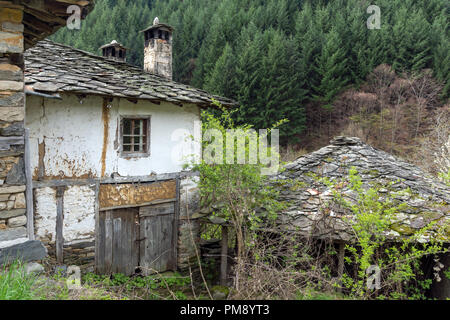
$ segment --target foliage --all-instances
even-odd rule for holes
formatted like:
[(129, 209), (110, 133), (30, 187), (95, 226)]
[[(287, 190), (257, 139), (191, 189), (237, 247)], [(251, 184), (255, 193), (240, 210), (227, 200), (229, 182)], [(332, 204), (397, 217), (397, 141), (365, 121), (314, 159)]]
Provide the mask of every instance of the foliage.
[[(398, 216), (408, 211), (409, 205), (403, 200), (405, 196), (412, 197), (412, 192), (408, 189), (397, 191), (392, 188), (395, 182), (375, 185), (364, 189), (361, 177), (353, 166), (349, 171), (348, 188), (355, 193), (355, 200), (348, 200), (341, 192), (337, 182), (331, 182), (326, 179), (322, 179), (333, 191), (334, 200), (352, 213), (351, 217), (344, 219), (352, 229), (354, 233), (354, 243), (347, 244), (345, 248), (348, 254), (345, 258), (347, 264), (355, 266), (355, 273), (345, 273), (342, 280), (344, 285), (349, 291), (351, 295), (361, 299), (378, 298), (401, 299), (421, 299), (425, 297), (424, 292), (431, 286), (431, 279), (425, 278), (421, 266), (421, 258), (445, 252), (443, 241), (438, 239), (445, 239), (445, 225), (438, 226), (436, 221), (429, 221), (423, 228), (416, 230), (409, 228), (406, 232), (394, 235), (396, 240), (392, 241), (392, 232), (399, 223)], [(378, 266), (381, 270), (381, 287), (377, 290), (373, 290), (366, 285), (367, 271), (372, 266)], [(434, 232), (434, 236), (430, 236), (430, 229)]]
[(368, 2), (348, 0), (328, 1), (296, 0), (226, 0), (220, 1), (198, 0), (181, 1), (177, 0), (97, 0), (95, 9), (82, 24), (81, 30), (61, 30), (53, 36), (53, 40), (95, 53), (100, 54), (99, 47), (115, 39), (131, 49), (128, 55), (128, 61), (133, 64), (143, 66), (143, 36), (139, 31), (151, 24), (155, 16), (174, 27), (174, 79), (189, 84), (236, 99), (241, 105), (233, 117), (239, 123), (250, 123), (257, 128), (267, 128), (281, 119), (288, 118), (291, 122), (281, 129), (282, 141), (293, 140), (300, 136), (313, 115), (306, 114), (305, 110), (307, 103), (314, 99), (325, 105), (330, 114), (339, 114), (340, 110), (331, 107), (332, 99), (347, 85), (360, 83), (377, 66), (384, 63), (393, 66), (396, 72), (432, 69), (435, 77), (444, 84), (443, 96), (448, 98), (450, 85), (449, 78), (450, 40), (448, 24), (448, 5), (446, 0), (417, 1), (413, 0), (380, 0), (376, 3), (381, 9), (381, 29), (368, 30), (366, 26)]
[(128, 277), (121, 273), (110, 275), (100, 275), (92, 273), (88, 273), (82, 277), (84, 285), (96, 288), (103, 288), (104, 290), (117, 292), (126, 297), (130, 297), (136, 299), (144, 297), (146, 299), (169, 299), (184, 300), (188, 298), (183, 291), (191, 282), (191, 278), (182, 276), (178, 273), (175, 273), (169, 276), (164, 274), (158, 275)]
[(33, 285), (35, 284), (36, 278), (34, 275), (27, 275), (25, 271), (25, 266), (20, 260), (16, 260), (8, 266), (4, 265), (0, 271), (0, 300), (32, 300), (37, 297), (33, 291)]
[[(189, 164), (193, 170), (198, 171), (200, 175), (199, 187), (202, 207), (207, 208), (215, 216), (223, 219), (225, 223), (231, 226), (230, 233), (235, 234), (237, 246), (237, 262), (243, 260), (257, 235), (256, 231), (261, 222), (268, 220), (273, 221), (276, 217), (276, 213), (283, 207), (276, 199), (277, 192), (267, 184), (267, 176), (263, 175), (264, 165), (261, 160), (262, 154), (263, 139), (268, 138), (258, 135), (252, 136), (252, 127), (248, 125), (237, 126), (231, 116), (231, 112), (223, 108), (220, 115), (215, 115), (206, 111), (202, 112), (203, 145), (204, 155), (198, 163)], [(279, 162), (279, 156), (275, 148), (268, 147), (266, 155)], [(229, 141), (233, 137), (226, 135), (233, 130), (235, 137), (238, 142), (235, 145), (235, 140)], [(242, 153), (246, 161), (240, 165), (237, 160)], [(251, 157), (257, 157), (257, 161), (251, 164)], [(211, 159), (211, 155), (216, 156), (224, 156)], [(277, 125), (282, 125), (284, 121), (280, 121)], [(263, 208), (266, 214), (261, 214)], [(216, 133), (214, 137), (208, 135)], [(253, 150), (252, 145), (256, 146)]]

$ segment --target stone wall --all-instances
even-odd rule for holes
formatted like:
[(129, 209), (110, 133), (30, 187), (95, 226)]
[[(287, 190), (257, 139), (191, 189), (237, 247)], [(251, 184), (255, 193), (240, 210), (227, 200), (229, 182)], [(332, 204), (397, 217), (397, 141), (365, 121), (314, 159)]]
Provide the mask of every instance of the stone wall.
[(24, 45), (24, 39), (23, 35), (24, 27), (22, 23), (23, 15), (23, 7), (1, 0), (0, 7), (0, 248), (27, 240), (26, 226), (27, 222), (26, 214), (24, 160), (24, 120), (25, 112), (24, 77), (23, 73), (24, 65), (23, 57)]
[(164, 77), (168, 79), (172, 79), (172, 40), (154, 39), (150, 39), (144, 49), (144, 70), (147, 72)]

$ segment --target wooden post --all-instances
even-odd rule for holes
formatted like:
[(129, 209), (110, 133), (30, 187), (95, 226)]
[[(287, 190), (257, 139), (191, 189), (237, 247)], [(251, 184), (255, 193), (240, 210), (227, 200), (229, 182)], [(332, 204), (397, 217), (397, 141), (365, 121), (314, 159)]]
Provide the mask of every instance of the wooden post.
[[(178, 242), (179, 232), (180, 226), (179, 228), (180, 212), (180, 201), (181, 183), (181, 179), (179, 175), (176, 179), (176, 196), (175, 209), (173, 225), (173, 229), (172, 252), (172, 267), (175, 272), (178, 268)], [(190, 217), (188, 212), (187, 211), (188, 218)]]
[(63, 244), (64, 246), (63, 229), (64, 214), (63, 210), (64, 208), (63, 199), (65, 190), (65, 186), (57, 187), (56, 196), (57, 209), (56, 224), (56, 257), (58, 263), (63, 263), (64, 259), (63, 254)]
[(338, 245), (338, 277), (340, 285), (339, 289), (337, 290), (340, 292), (342, 292), (342, 278), (344, 271), (344, 265), (345, 247), (345, 243), (343, 242), (339, 242)]
[(222, 226), (222, 230), (221, 249), (221, 256), (220, 277), (220, 283), (223, 287), (227, 285), (227, 274), (228, 246), (228, 230), (227, 226), (223, 225)]
[(31, 168), (30, 152), (29, 139), (29, 129), (25, 127), (25, 138), (24, 162), (26, 182), (26, 204), (27, 226), (27, 233), (29, 240), (35, 240), (34, 229), (34, 219), (33, 196), (33, 190)]

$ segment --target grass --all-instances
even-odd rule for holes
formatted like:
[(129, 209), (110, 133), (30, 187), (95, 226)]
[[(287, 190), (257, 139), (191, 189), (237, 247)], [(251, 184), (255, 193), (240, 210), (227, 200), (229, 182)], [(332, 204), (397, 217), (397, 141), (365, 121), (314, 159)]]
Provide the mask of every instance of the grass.
[(32, 300), (36, 299), (36, 296), (33, 287), (36, 281), (36, 277), (33, 275), (26, 275), (24, 264), (17, 260), (7, 267), (6, 265), (3, 265), (0, 271), (0, 300)]

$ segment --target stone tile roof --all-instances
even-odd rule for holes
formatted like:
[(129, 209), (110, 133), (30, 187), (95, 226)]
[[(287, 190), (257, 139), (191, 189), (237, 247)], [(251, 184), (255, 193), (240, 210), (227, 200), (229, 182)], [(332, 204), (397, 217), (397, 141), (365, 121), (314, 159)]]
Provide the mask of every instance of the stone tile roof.
[(39, 94), (54, 94), (67, 92), (81, 94), (88, 94), (135, 99), (143, 99), (156, 102), (163, 101), (171, 102), (176, 104), (191, 103), (206, 107), (212, 105), (212, 98), (218, 101), (225, 106), (231, 106), (236, 104), (233, 100), (212, 95), (204, 91), (154, 75), (145, 72), (141, 69), (123, 62), (115, 61), (64, 45), (55, 43), (49, 40), (43, 40), (25, 52), (25, 83), (27, 91), (35, 92)]
[[(357, 194), (348, 188), (346, 183), (338, 183), (348, 175), (349, 167), (355, 167), (362, 180), (364, 190), (376, 183), (383, 185), (389, 182), (393, 183), (390, 190), (382, 190), (386, 193), (410, 188), (412, 195), (402, 195), (400, 201), (406, 202), (408, 206), (405, 212), (399, 213), (388, 235), (393, 238), (406, 235), (422, 228), (429, 222), (433, 220), (438, 221), (438, 226), (442, 223), (450, 223), (450, 188), (427, 174), (417, 167), (380, 150), (374, 148), (364, 143), (359, 138), (336, 137), (330, 145), (312, 153), (308, 154), (285, 166), (286, 170), (272, 178), (280, 190), (280, 200), (289, 202), (289, 208), (279, 216), (281, 224), (285, 230), (295, 230), (303, 234), (338, 240), (348, 240), (352, 238), (353, 233), (348, 223), (344, 223), (342, 217), (351, 218), (353, 214), (340, 206), (329, 205), (333, 201), (332, 189), (317, 178), (326, 177), (337, 182), (342, 193), (348, 201), (353, 202), (357, 201)], [(450, 230), (447, 226), (445, 238), (450, 242)]]

